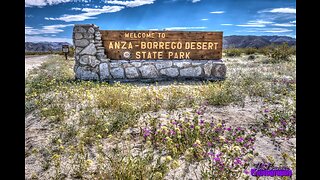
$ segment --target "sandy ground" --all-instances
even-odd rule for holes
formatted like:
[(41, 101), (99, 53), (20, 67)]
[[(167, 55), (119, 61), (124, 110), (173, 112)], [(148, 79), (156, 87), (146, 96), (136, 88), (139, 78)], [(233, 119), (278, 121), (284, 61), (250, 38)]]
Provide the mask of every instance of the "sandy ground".
[[(31, 179), (33, 173), (37, 174), (40, 179), (47, 179), (53, 171), (52, 169), (47, 170), (43, 170), (43, 163), (47, 153), (46, 152), (32, 153), (32, 149), (46, 149), (46, 147), (50, 145), (50, 139), (56, 133), (53, 129), (52, 124), (38, 118), (31, 113), (25, 116), (25, 175), (26, 179)], [(209, 106), (205, 113), (205, 117), (213, 117), (217, 119), (225, 120), (228, 125), (246, 127), (256, 121), (256, 117), (263, 106), (263, 101), (259, 98), (252, 100), (247, 98), (243, 106), (235, 105), (231, 105), (220, 107)], [(254, 159), (255, 164), (268, 156), (272, 156), (278, 164), (281, 162), (281, 153), (285, 152), (291, 155), (295, 154), (296, 144), (296, 139), (292, 138), (286, 141), (280, 141), (280, 147), (276, 147), (272, 142), (270, 138), (258, 134), (256, 135), (255, 152), (259, 152), (259, 156)], [(43, 62), (49, 59), (50, 55), (45, 55), (43, 56), (39, 56), (25, 57), (26, 73), (31, 69), (38, 66)], [(184, 171), (184, 166), (183, 166), (175, 171), (170, 172), (165, 179), (171, 179), (172, 173), (176, 173), (181, 179), (198, 179), (194, 177), (194, 172), (200, 173), (195, 166), (189, 167), (190, 171), (184, 178), (181, 177)], [(150, 113), (152, 115), (169, 114), (166, 110), (160, 110), (162, 111)], [(175, 111), (176, 112), (182, 112), (192, 110), (189, 108), (183, 108)], [(166, 86), (171, 83), (165, 82), (163, 83), (159, 83), (158, 85)], [(105, 147), (109, 147), (113, 143), (104, 142)], [(238, 59), (231, 59), (225, 63), (227, 64), (237, 60)], [(243, 68), (251, 69), (247, 62)], [(266, 65), (260, 65), (263, 67), (257, 66), (253, 68), (266, 68)], [(237, 62), (237, 66), (243, 62), (239, 60)], [(260, 178), (263, 179), (275, 179), (271, 177), (266, 178)], [(250, 179), (257, 179), (254, 177), (250, 177)], [(140, 142), (134, 142), (132, 145), (136, 143), (142, 143)], [(229, 71), (233, 69), (230, 67)], [(295, 180), (295, 177), (291, 178)]]
[(42, 63), (47, 60), (50, 59), (51, 55), (43, 55), (39, 56), (25, 56), (25, 74), (26, 76), (28, 72), (32, 69), (41, 65), (41, 63)]

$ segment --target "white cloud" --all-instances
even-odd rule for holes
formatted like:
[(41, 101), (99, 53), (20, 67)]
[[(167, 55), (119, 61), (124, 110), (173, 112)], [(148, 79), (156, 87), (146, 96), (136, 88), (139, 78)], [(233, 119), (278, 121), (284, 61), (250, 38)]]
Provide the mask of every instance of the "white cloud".
[(129, 7), (135, 7), (149, 4), (153, 4), (155, 0), (136, 0), (128, 1), (124, 0), (126, 1), (116, 0), (106, 0), (105, 3), (117, 5), (123, 5)]
[(78, 21), (83, 21), (89, 19), (96, 19), (96, 17), (93, 17), (104, 13), (110, 13), (117, 12), (123, 9), (125, 7), (123, 6), (103, 6), (103, 7), (99, 9), (93, 8), (84, 8), (80, 11), (84, 12), (84, 13), (72, 15), (68, 14), (65, 14), (60, 17), (56, 18), (49, 17), (45, 17), (46, 20), (59, 20), (67, 22)]
[(235, 26), (244, 27), (264, 27), (267, 25), (261, 24), (240, 24), (242, 25), (237, 25)]
[(200, 2), (200, 0), (192, 0), (192, 3)]
[(74, 0), (25, 0), (25, 7), (32, 7), (36, 6), (37, 7), (41, 7), (49, 5), (53, 5), (63, 3), (70, 2)]
[(248, 29), (241, 31), (237, 31), (240, 32), (252, 32), (267, 33), (281, 33), (290, 32), (294, 31), (289, 29), (283, 28), (251, 28), (253, 29)]
[(267, 24), (271, 24), (274, 22), (262, 20), (252, 20), (250, 21), (249, 21), (245, 24), (236, 25), (236, 26), (245, 27), (266, 27)]
[(293, 31), (293, 30), (282, 28), (271, 28), (269, 29), (260, 31), (263, 32), (278, 33), (289, 32)]
[(222, 14), (226, 12), (223, 11), (213, 11), (209, 13), (216, 14)]
[(71, 8), (71, 10), (73, 10), (77, 11), (81, 10), (81, 8), (75, 7)]
[(207, 21), (209, 19), (203, 18), (205, 19), (200, 19), (203, 21)]
[(292, 14), (296, 14), (296, 9), (294, 8), (276, 8), (272, 9), (265, 9), (257, 12), (259, 13), (263, 13), (267, 12), (274, 13), (283, 13)]
[(292, 23), (296, 24), (296, 20), (292, 21), (288, 22), (290, 23)]
[(25, 18), (29, 18), (34, 17), (33, 15), (29, 15), (25, 14)]
[(186, 30), (201, 29), (205, 29), (208, 27), (170, 27), (163, 29), (169, 31), (174, 30)]
[(289, 13), (296, 14), (296, 9), (294, 8), (276, 8), (271, 10), (268, 12), (277, 13)]
[(253, 20), (251, 21), (250, 21), (246, 24), (271, 24), (274, 22), (262, 20)]
[(93, 13), (81, 13), (83, 14), (70, 15), (66, 14), (61, 16), (62, 17), (57, 18), (45, 17), (46, 20), (59, 20), (67, 22), (78, 21), (83, 21), (89, 19), (96, 19), (96, 17), (91, 17), (99, 14)]
[(223, 26), (232, 26), (234, 24), (220, 24)]
[(51, 37), (35, 36), (25, 36), (25, 42), (67, 42), (71, 44), (72, 44), (72, 39), (70, 38), (63, 38)]
[(41, 29), (34, 28), (29, 26), (25, 26), (25, 34), (27, 35), (31, 35), (48, 34), (54, 34), (59, 33), (64, 31), (65, 30), (61, 29), (69, 26), (73, 26), (73, 24), (59, 24), (55, 25), (52, 25), (44, 26), (43, 25)]
[(277, 24), (272, 24), (273, 26), (286, 27), (295, 27), (296, 25), (292, 23), (275, 23)]

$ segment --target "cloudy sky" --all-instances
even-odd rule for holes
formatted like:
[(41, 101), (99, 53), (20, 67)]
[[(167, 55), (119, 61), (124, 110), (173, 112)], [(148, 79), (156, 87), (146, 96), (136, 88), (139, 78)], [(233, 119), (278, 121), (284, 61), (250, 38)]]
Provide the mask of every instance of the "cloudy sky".
[(200, 31), (223, 31), (225, 36), (232, 35), (282, 35), (296, 37), (296, 4), (295, 0), (25, 0), (25, 41), (37, 42), (38, 41), (72, 42), (72, 30), (74, 24), (96, 24), (103, 30), (167, 30)]

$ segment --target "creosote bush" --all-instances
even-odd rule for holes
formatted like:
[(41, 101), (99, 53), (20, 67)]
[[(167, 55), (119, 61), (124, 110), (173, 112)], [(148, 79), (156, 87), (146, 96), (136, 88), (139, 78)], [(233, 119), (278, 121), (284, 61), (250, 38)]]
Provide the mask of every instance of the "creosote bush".
[(296, 47), (294, 46), (289, 46), (287, 42), (282, 44), (271, 44), (271, 45), (259, 48), (250, 47), (246, 48), (232, 48), (224, 49), (224, 52), (227, 57), (238, 57), (242, 55), (243, 54), (249, 55), (258, 54), (262, 54), (268, 57), (268, 59), (265, 63), (276, 63), (288, 61), (293, 61), (292, 56), (296, 56)]
[(274, 45), (274, 44), (264, 48), (262, 48), (262, 53), (266, 55), (269, 59), (268, 62), (272, 63), (276, 63), (288, 61), (292, 61), (292, 56), (296, 55), (296, 47), (294, 46), (290, 46), (286, 43), (284, 43), (280, 45)]
[(243, 52), (247, 55), (249, 55), (256, 54), (258, 50), (259, 49), (251, 47), (249, 48), (243, 48)]
[(226, 55), (226, 56), (231, 57), (237, 57), (241, 56), (242, 52), (240, 49), (236, 48), (231, 48), (229, 49), (225, 49), (224, 51)]

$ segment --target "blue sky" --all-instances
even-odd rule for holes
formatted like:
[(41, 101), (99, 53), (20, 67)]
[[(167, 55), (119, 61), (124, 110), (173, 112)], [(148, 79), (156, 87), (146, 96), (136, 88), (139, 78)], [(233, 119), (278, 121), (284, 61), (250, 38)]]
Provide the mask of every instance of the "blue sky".
[(74, 24), (96, 24), (103, 30), (161, 30), (206, 31), (224, 31), (224, 36), (233, 35), (281, 35), (290, 36), (296, 38), (296, 1), (292, 0), (25, 0), (25, 41), (37, 42), (38, 41), (72, 42), (72, 30)]

